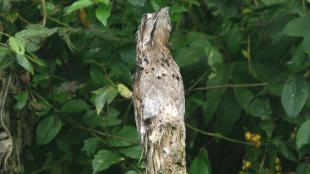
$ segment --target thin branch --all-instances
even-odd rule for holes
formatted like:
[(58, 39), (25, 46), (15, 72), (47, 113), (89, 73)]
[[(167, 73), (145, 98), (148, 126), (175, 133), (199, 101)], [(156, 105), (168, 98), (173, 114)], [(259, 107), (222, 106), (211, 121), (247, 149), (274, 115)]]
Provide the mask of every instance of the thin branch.
[(204, 77), (208, 72), (208, 70), (206, 71), (199, 77), (197, 81), (193, 83), (193, 85), (186, 91), (189, 91), (193, 89)]
[(255, 8), (256, 6), (257, 8), (258, 4), (257, 0), (253, 0)]
[(219, 133), (207, 132), (202, 130), (190, 125), (187, 123), (186, 122), (186, 127), (187, 127), (191, 129), (204, 135), (205, 135), (218, 138), (221, 139), (234, 143), (239, 144), (249, 145), (253, 145), (253, 144), (249, 142), (243, 141), (238, 140), (226, 137)]
[(5, 36), (10, 37), (10, 35), (6, 33), (0, 31), (0, 34)]
[(106, 69), (106, 66), (102, 64), (101, 64), (98, 62), (94, 60), (91, 60), (87, 62), (92, 63), (93, 63), (103, 68), (103, 69), (105, 76), (106, 80), (113, 86), (115, 86), (115, 85), (111, 79), (109, 77), (108, 73)]
[(130, 103), (127, 108), (124, 114), (123, 118), (123, 122), (125, 122), (127, 119), (128, 115), (133, 103), (131, 99), (130, 102)]
[(62, 157), (61, 159), (57, 159), (59, 160), (57, 161), (53, 164), (44, 166), (41, 168), (30, 173), (31, 174), (35, 174), (42, 173), (42, 172), (47, 170), (57, 165), (58, 164), (62, 163), (64, 160)]
[(42, 12), (43, 17), (42, 22), (42, 26), (45, 26), (46, 24), (47, 18), (46, 5), (46, 1), (45, 0), (41, 0)]
[[(200, 129), (190, 125), (191, 124), (186, 123), (186, 127), (202, 134), (205, 135), (217, 138), (228, 141), (233, 143), (247, 145), (251, 145), (255, 146), (256, 145), (250, 142), (238, 140), (231, 138), (225, 136), (219, 133), (209, 132), (204, 131)], [(264, 146), (271, 145), (277, 144), (277, 141), (269, 140), (265, 141), (263, 141), (261, 145), (266, 145)], [(286, 144), (291, 143), (291, 140), (286, 141), (281, 144)]]
[(55, 165), (51, 165), (47, 166), (44, 166), (41, 168), (37, 170), (30, 173), (31, 174), (37, 174), (49, 169), (53, 167)]
[(69, 26), (69, 25), (62, 22), (52, 17), (48, 16), (47, 18), (52, 21), (56, 23), (69, 28), (74, 29), (73, 27)]
[(17, 15), (20, 20), (28, 25), (33, 24), (31, 23), (27, 20), (24, 18), (18, 13)]
[(256, 83), (242, 84), (230, 84), (218, 85), (203, 87), (196, 88), (188, 90), (189, 91), (195, 91), (208, 90), (212, 89), (225, 88), (243, 88), (254, 87), (265, 86), (269, 84), (268, 82), (264, 82), (260, 83)]
[(306, 4), (305, 0), (302, 0), (302, 4), (303, 10), (306, 10)]
[(8, 47), (8, 45), (0, 42), (0, 46), (4, 47)]
[(262, 170), (264, 166), (265, 160), (266, 158), (267, 148), (266, 148), (261, 162), (259, 170)]
[(109, 137), (116, 139), (125, 141), (131, 143), (138, 143), (138, 142), (128, 138), (120, 136), (114, 135), (113, 135), (109, 133), (104, 132), (90, 128), (85, 127), (82, 125), (74, 121), (73, 120), (74, 124), (73, 126), (74, 126), (80, 129), (85, 130), (91, 133), (94, 133), (98, 135)]

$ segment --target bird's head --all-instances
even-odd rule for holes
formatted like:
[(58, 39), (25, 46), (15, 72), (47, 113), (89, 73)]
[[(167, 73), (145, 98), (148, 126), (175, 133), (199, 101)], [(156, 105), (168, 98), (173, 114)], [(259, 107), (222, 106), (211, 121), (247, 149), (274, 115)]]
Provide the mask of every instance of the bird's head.
[(160, 11), (152, 13), (148, 13), (144, 15), (141, 21), (141, 23), (137, 32), (137, 44), (141, 46), (144, 48), (149, 46), (153, 46), (155, 44), (159, 44), (163, 46), (165, 46), (168, 44), (168, 40), (170, 35), (171, 27), (171, 23), (169, 13), (169, 7), (165, 7), (160, 10)]

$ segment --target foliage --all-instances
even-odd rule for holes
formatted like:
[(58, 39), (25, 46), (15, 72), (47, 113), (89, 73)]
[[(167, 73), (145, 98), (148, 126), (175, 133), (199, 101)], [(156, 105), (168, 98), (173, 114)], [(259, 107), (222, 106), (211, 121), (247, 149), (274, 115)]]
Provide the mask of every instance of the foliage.
[[(23, 113), (28, 126), (23, 126), (27, 133), (23, 134), (25, 142), (21, 157), (22, 162), (21, 173), (49, 173), (53, 174), (88, 173), (118, 173), (135, 174), (143, 171), (143, 164), (140, 160), (141, 152), (135, 127), (130, 88), (135, 65), (135, 32), (144, 12), (151, 12), (165, 6), (170, 6), (173, 28), (171, 39), (171, 52), (181, 69), (186, 90), (187, 162), (190, 174), (207, 173), (237, 173), (241, 171), (245, 174), (257, 173), (264, 174), (280, 172), (286, 173), (293, 172), (303, 174), (310, 170), (309, 152), (310, 146), (310, 99), (309, 94), (310, 72), (310, 1), (270, 0), (207, 0), (177, 0), (173, 1), (153, 0), (122, 0), (118, 1), (100, 0), (5, 0), (0, 2), (0, 79), (6, 79), (11, 76), (14, 81), (10, 88), (9, 97), (13, 103), (8, 109), (13, 113)], [(248, 133), (244, 136), (245, 132), (253, 132), (257, 140)]]

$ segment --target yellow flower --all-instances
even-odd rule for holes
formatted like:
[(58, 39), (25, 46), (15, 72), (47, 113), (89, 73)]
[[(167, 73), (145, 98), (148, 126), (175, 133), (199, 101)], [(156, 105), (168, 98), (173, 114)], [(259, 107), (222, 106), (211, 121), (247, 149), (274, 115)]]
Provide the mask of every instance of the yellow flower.
[(281, 165), (276, 165), (275, 169), (277, 172), (281, 171), (282, 168)]
[(276, 156), (275, 162), (276, 164), (280, 164), (281, 162), (279, 158), (277, 157)]
[(248, 169), (251, 167), (251, 162), (249, 161), (245, 161), (242, 168), (243, 170)]
[(252, 138), (253, 142), (259, 142), (261, 139), (261, 135), (259, 134), (255, 134)]
[(247, 131), (245, 134), (245, 139), (249, 141), (252, 137), (252, 136), (251, 132)]

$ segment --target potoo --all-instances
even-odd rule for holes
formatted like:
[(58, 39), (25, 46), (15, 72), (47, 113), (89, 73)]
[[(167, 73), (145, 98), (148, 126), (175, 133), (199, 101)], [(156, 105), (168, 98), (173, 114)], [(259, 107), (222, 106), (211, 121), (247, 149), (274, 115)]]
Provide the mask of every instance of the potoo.
[(136, 49), (137, 54), (136, 61), (136, 70), (133, 85), (133, 98), (136, 124), (140, 137), (140, 143), (143, 149), (143, 153), (145, 161), (146, 171), (147, 174), (186, 174), (185, 151), (185, 128), (184, 124), (185, 102), (183, 83), (179, 68), (171, 55), (169, 48), (169, 38), (171, 30), (171, 25), (169, 13), (169, 8), (166, 7), (157, 12), (145, 14), (142, 19), (138, 30), (136, 34), (136, 40), (137, 44)]

